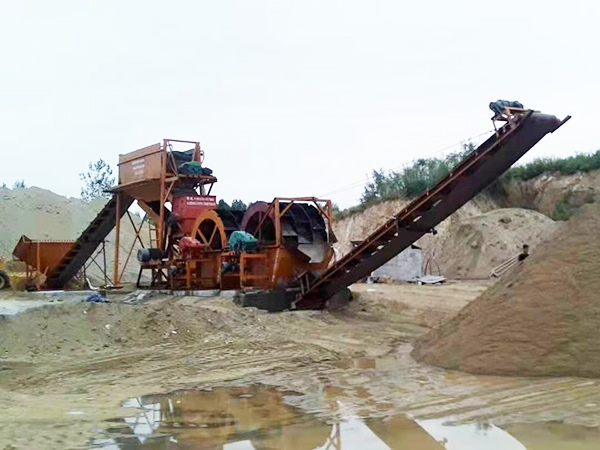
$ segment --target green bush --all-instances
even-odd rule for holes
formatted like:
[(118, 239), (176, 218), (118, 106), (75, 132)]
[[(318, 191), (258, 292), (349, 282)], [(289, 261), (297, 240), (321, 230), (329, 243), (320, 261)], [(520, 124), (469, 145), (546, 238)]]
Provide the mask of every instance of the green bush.
[(539, 158), (529, 163), (511, 168), (506, 174), (507, 178), (519, 179), (525, 181), (536, 177), (544, 173), (559, 173), (563, 175), (570, 175), (579, 172), (588, 172), (600, 169), (600, 150), (590, 154), (579, 154), (565, 158)]
[(574, 198), (574, 194), (572, 191), (564, 194), (561, 200), (561, 202), (556, 205), (551, 218), (556, 221), (566, 221), (575, 213), (578, 208), (585, 204), (595, 203), (595, 196), (593, 191), (588, 192), (582, 199)]
[(574, 211), (572, 207), (568, 203), (562, 202), (557, 204), (551, 218), (556, 221), (565, 221), (569, 219), (572, 215)]
[(451, 154), (444, 158), (422, 158), (398, 171), (391, 171), (386, 174), (384, 170), (374, 170), (372, 174), (372, 181), (366, 185), (361, 198), (360, 204), (369, 206), (383, 200), (402, 198), (408, 199), (418, 196), (450, 172), (464, 157), (467, 153), (474, 149), (474, 144), (465, 144), (461, 152)]
[[(450, 172), (469, 153), (476, 148), (471, 142), (463, 145), (461, 151), (442, 158), (423, 158), (397, 171), (374, 170), (370, 182), (365, 186), (359, 205), (347, 209), (335, 211), (335, 219), (340, 220), (362, 211), (371, 206), (380, 202), (392, 199), (413, 199), (431, 187)], [(504, 175), (494, 182), (491, 188), (494, 192), (503, 192), (502, 182), (509, 179), (529, 180), (545, 173), (558, 173), (564, 175), (568, 175), (580, 172), (587, 172), (600, 169), (600, 150), (590, 154), (579, 154), (565, 158), (539, 158), (529, 163), (513, 167), (507, 171)], [(572, 208), (564, 202), (557, 206), (554, 216), (555, 220), (566, 220), (572, 213)]]

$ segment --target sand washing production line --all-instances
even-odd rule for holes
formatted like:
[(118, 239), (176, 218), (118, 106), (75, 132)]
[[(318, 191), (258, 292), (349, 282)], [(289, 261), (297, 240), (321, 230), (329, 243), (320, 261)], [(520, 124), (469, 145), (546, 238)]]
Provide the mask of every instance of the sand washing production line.
[[(252, 204), (244, 211), (220, 209), (212, 190), (217, 179), (204, 164), (204, 154), (199, 142), (168, 140), (119, 156), (118, 185), (110, 190), (112, 197), (76, 242), (49, 245), (22, 237), (13, 254), (34, 271), (43, 272), (43, 280), (36, 285), (42, 289), (64, 289), (98, 253), (107, 235), (115, 228), (115, 248), (113, 273), (109, 284), (119, 286), (126, 265), (133, 261), (134, 244), (124, 255), (120, 250), (121, 220), (135, 200), (150, 223), (150, 245), (141, 238), (142, 226), (130, 221), (135, 231), (139, 269), (138, 288), (180, 291), (211, 290), (236, 290), (244, 304), (272, 309), (322, 309), (332, 297), (349, 295), (347, 288), (390, 260), (427, 233), (434, 232), (436, 226), (489, 185), (546, 135), (555, 131), (571, 117), (563, 120), (509, 103), (495, 104), (494, 113), (495, 133), (460, 162), (451, 173), (406, 206), (339, 260), (335, 261), (333, 246), (335, 242), (331, 201), (312, 197), (282, 198)], [(192, 149), (185, 151), (174, 151), (176, 145)], [(45, 245), (52, 256), (45, 255)]]
[(247, 290), (284, 288), (307, 271), (321, 271), (327, 268), (333, 256), (332, 210), (330, 201), (313, 198), (277, 198), (270, 202), (256, 202), (244, 211), (217, 208), (216, 197), (211, 194), (216, 178), (209, 169), (203, 167), (204, 155), (198, 142), (182, 142), (194, 146), (190, 151), (178, 152), (171, 149), (173, 140), (165, 140), (161, 145), (157, 144), (120, 157), (119, 168), (119, 184), (113, 191), (118, 204), (129, 204), (133, 198), (149, 216), (153, 224), (152, 248), (138, 250), (140, 273), (137, 286), (142, 287), (142, 274), (146, 272), (150, 281), (144, 287), (180, 290), (225, 289)]

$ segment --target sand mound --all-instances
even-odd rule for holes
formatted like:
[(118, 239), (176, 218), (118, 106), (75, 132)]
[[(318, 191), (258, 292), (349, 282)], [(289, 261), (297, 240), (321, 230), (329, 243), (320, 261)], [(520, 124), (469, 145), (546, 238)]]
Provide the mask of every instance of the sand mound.
[(489, 277), (490, 270), (517, 254), (521, 251), (523, 244), (528, 244), (532, 250), (551, 235), (557, 226), (556, 222), (544, 215), (534, 211), (516, 208), (508, 208), (495, 210), (475, 216), (452, 217), (446, 221), (435, 236), (428, 235), (416, 243), (423, 248), (425, 261), (430, 260), (434, 262), (434, 274), (438, 268), (444, 276), (455, 279), (484, 278)]
[(253, 322), (247, 318), (256, 311), (243, 311), (238, 317), (206, 309), (195, 308), (178, 302), (180, 298), (161, 296), (150, 303), (139, 305), (129, 305), (118, 303), (92, 304), (86, 303), (70, 303), (56, 304), (30, 310), (16, 316), (0, 317), (0, 355), (9, 358), (40, 357), (54, 355), (92, 352), (110, 347), (138, 348), (160, 344), (176, 343), (183, 344), (211, 338), (218, 332), (225, 332), (229, 335), (235, 335), (234, 329), (241, 325), (240, 321)]
[(556, 233), (553, 240), (542, 246), (514, 272), (465, 308), (454, 318), (416, 343), (412, 356), (417, 360), (451, 369), (481, 374), (537, 376), (600, 376), (600, 355), (597, 344), (600, 338), (600, 206), (595, 204), (585, 207)]
[[(106, 200), (102, 199), (89, 203), (73, 198), (65, 198), (50, 191), (34, 187), (29, 188), (15, 189), (0, 188), (0, 256), (10, 260), (13, 248), (23, 234), (32, 239), (49, 240), (75, 240), (89, 224), (105, 204)], [(121, 264), (125, 258), (134, 239), (134, 231), (126, 218), (122, 223), (121, 246), (122, 255)], [(107, 263), (109, 267), (109, 276), (111, 276), (114, 250), (114, 230), (107, 238)], [(139, 267), (134, 259), (128, 265), (124, 281), (132, 281), (136, 279)], [(98, 278), (101, 273), (92, 266), (90, 273)], [(147, 239), (149, 235), (146, 229), (142, 234), (142, 239)], [(134, 216), (136, 223), (139, 224), (140, 220)]]

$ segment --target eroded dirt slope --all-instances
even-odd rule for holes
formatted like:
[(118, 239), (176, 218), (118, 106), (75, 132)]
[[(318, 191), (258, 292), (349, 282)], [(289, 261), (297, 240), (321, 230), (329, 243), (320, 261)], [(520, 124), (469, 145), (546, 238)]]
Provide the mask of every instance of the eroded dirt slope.
[(514, 179), (506, 181), (502, 184), (503, 192), (499, 199), (499, 204), (536, 210), (548, 216), (553, 217), (559, 205), (567, 205), (573, 209), (589, 203), (598, 202), (600, 189), (600, 170), (586, 173), (578, 173), (571, 175), (564, 175), (549, 173), (541, 175), (531, 180), (523, 181)]
[[(550, 238), (557, 225), (554, 221), (543, 214), (530, 210), (515, 208), (499, 208), (484, 197), (479, 197), (474, 201), (470, 202), (438, 226), (436, 235), (426, 235), (415, 243), (423, 249), (424, 264), (429, 264), (435, 274), (439, 272), (448, 278), (461, 279), (489, 278), (490, 270), (520, 252), (523, 244), (528, 244), (532, 251), (542, 242)], [(352, 248), (351, 241), (363, 239), (399, 211), (407, 202), (395, 200), (370, 207), (365, 211), (335, 223), (335, 233), (339, 241), (336, 247), (340, 254), (345, 254)]]

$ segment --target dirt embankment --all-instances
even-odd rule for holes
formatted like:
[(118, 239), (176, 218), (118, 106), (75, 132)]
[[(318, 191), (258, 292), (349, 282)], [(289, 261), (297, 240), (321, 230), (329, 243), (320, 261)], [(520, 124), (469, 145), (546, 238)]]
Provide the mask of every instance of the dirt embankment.
[[(101, 199), (88, 203), (77, 199), (63, 197), (47, 190), (33, 187), (13, 189), (0, 188), (0, 256), (10, 260), (13, 248), (23, 234), (32, 239), (47, 240), (75, 240), (87, 227), (104, 205), (107, 200)], [(128, 220), (124, 218), (121, 230), (121, 251), (126, 255), (134, 241), (135, 234)], [(114, 231), (107, 237), (106, 250), (107, 261), (110, 277), (114, 253)], [(137, 275), (138, 269), (136, 261), (131, 261), (125, 273), (125, 281), (133, 281)], [(101, 272), (92, 266), (89, 273), (99, 279)], [(148, 229), (144, 229), (142, 233), (142, 239), (146, 241), (149, 237)], [(139, 225), (140, 219), (133, 215), (135, 223)], [(126, 258), (121, 257), (121, 266)]]
[[(437, 227), (438, 235), (427, 235), (416, 243), (423, 249), (425, 263), (429, 261), (434, 273), (439, 269), (442, 275), (451, 278), (478, 278), (487, 277), (491, 269), (519, 252), (523, 244), (528, 244), (533, 251), (537, 245), (551, 238), (556, 225), (550, 218), (564, 220), (584, 205), (600, 201), (600, 171), (570, 175), (545, 174), (530, 180), (504, 180), (475, 198)], [(335, 232), (339, 241), (336, 247), (340, 255), (346, 254), (352, 247), (351, 241), (363, 239), (401, 209), (409, 201), (396, 200), (374, 205), (361, 213), (353, 215), (335, 223)]]
[(494, 190), (496, 202), (505, 207), (516, 207), (536, 210), (550, 217), (555, 217), (562, 207), (575, 209), (589, 203), (596, 202), (600, 199), (600, 170), (587, 173), (579, 173), (571, 175), (549, 174), (544, 174), (530, 180), (524, 181), (514, 179), (503, 181), (499, 189)]
[(351, 241), (363, 239), (397, 213), (409, 202), (405, 200), (392, 200), (375, 205), (368, 208), (363, 213), (354, 214), (342, 220), (334, 222), (334, 232), (338, 240), (335, 247), (341, 256), (349, 252), (352, 248)]
[(451, 369), (481, 374), (532, 376), (600, 376), (600, 354), (597, 350), (597, 343), (600, 339), (600, 238), (600, 205), (586, 205), (554, 235), (554, 239), (541, 247), (514, 272), (466, 307), (453, 319), (427, 334), (416, 346), (412, 356), (417, 360)]
[[(532, 250), (551, 235), (556, 226), (556, 222), (536, 211), (514, 208), (500, 208), (488, 196), (480, 196), (470, 202), (438, 226), (436, 235), (426, 235), (415, 244), (422, 248), (425, 264), (429, 261), (434, 273), (438, 272), (449, 278), (464, 279), (487, 278), (491, 269), (518, 253), (524, 244), (528, 244)], [(335, 223), (335, 232), (339, 241), (336, 247), (341, 254), (345, 254), (352, 248), (351, 241), (363, 239), (400, 210), (408, 202), (399, 200), (374, 205), (362, 213), (354, 215)]]

